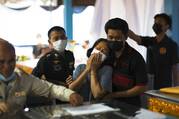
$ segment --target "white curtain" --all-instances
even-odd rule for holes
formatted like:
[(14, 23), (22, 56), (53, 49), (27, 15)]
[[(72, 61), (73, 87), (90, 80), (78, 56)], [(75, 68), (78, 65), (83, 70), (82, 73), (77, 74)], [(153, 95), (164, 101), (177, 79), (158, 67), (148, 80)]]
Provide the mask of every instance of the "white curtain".
[(73, 16), (73, 41), (74, 39), (77, 43), (81, 44), (86, 40), (90, 40), (92, 38), (90, 34), (90, 29), (92, 21), (94, 11), (94, 7), (93, 6), (89, 6), (84, 9), (86, 10), (84, 10), (80, 13), (74, 13)]
[[(160, 13), (164, 11), (164, 0), (97, 0), (95, 6), (95, 10), (93, 19), (92, 24), (93, 22), (91, 29), (91, 35), (93, 36), (93, 40), (90, 42), (92, 43), (97, 39), (100, 37), (106, 37), (105, 31), (104, 30), (104, 26), (107, 20), (111, 19), (109, 18), (119, 17), (127, 21), (129, 25), (129, 28), (133, 30), (136, 33), (142, 35), (154, 35), (153, 31), (152, 30), (153, 18), (155, 14)], [(129, 39), (126, 41), (133, 47), (141, 53), (144, 58), (146, 57), (146, 50), (144, 47), (140, 46), (137, 45), (133, 40)]]
[(44, 43), (48, 44), (47, 39), (48, 41), (47, 33), (49, 29), (49, 28), (55, 25), (59, 25), (63, 27), (64, 26), (64, 22), (63, 15), (64, 14), (63, 10), (64, 6), (60, 6), (56, 9), (52, 11), (48, 11), (42, 8), (39, 5), (35, 4), (34, 4), (29, 7), (29, 8), (22, 10), (14, 10), (4, 6), (0, 6), (0, 31), (0, 37), (5, 39), (15, 45), (34, 45), (38, 43), (37, 39), (37, 35), (39, 35), (40, 34), (43, 40), (41, 41)]
[[(52, 11), (48, 11), (42, 8), (37, 4), (32, 4), (29, 6), (30, 7), (23, 10), (15, 10), (4, 6), (0, 6), (0, 19), (1, 17), (0, 24), (0, 37), (1, 37), (8, 40), (15, 45), (33, 45), (38, 43), (36, 36), (40, 34), (42, 38), (41, 42), (48, 44), (47, 39), (48, 41), (47, 33), (49, 29), (53, 26), (58, 25), (64, 27), (64, 6), (62, 5)], [(74, 13), (73, 16), (73, 40), (74, 40), (81, 44), (83, 41), (91, 39), (90, 30), (91, 25), (94, 11), (94, 6), (88, 6), (80, 13)]]

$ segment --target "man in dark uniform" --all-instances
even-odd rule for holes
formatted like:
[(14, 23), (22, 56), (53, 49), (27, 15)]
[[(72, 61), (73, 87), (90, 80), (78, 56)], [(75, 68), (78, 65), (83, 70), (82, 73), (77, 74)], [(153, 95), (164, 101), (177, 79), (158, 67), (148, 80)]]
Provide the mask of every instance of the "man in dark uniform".
[(177, 79), (177, 63), (179, 62), (178, 49), (177, 43), (175, 42), (169, 37), (166, 35), (167, 30), (171, 29), (172, 21), (170, 17), (166, 14), (165, 13), (161, 13), (154, 16), (154, 22), (153, 29), (156, 34), (156, 36), (154, 37), (147, 37), (139, 36), (134, 33), (131, 31), (129, 31), (129, 37), (134, 40), (140, 45), (142, 45), (146, 47), (147, 49), (147, 66), (148, 72), (151, 76), (151, 73), (154, 77), (154, 89), (158, 89), (166, 87), (171, 87), (173, 82), (174, 86)]
[(131, 47), (130, 47), (126, 41), (128, 36), (128, 30), (129, 30), (127, 22), (119, 18), (113, 18), (115, 19), (110, 19), (105, 25), (105, 31), (110, 44), (109, 44), (114, 53), (113, 72), (113, 76), (112, 83), (113, 91), (105, 98), (110, 98), (130, 104), (138, 106), (142, 106), (141, 105), (140, 95), (146, 90), (147, 76), (144, 58), (140, 55), (141, 54)]
[(68, 87), (66, 83), (66, 80), (67, 78), (72, 76), (74, 68), (74, 56), (72, 52), (67, 50), (65, 50), (67, 43), (67, 39), (65, 29), (59, 26), (53, 26), (48, 32), (48, 36), (49, 38), (48, 43), (49, 41), (49, 46), (52, 50), (48, 53), (42, 57), (40, 59), (33, 71), (32, 74), (38, 77), (49, 81), (50, 82), (57, 84), (63, 85)]

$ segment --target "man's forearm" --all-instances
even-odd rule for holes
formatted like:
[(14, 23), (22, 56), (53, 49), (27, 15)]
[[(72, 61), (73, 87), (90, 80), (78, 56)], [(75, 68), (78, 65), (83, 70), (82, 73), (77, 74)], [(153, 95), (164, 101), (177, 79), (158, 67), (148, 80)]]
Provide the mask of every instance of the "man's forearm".
[(128, 34), (129, 38), (133, 39), (135, 41), (139, 44), (141, 44), (142, 39), (141, 38), (141, 37), (133, 32), (134, 31), (129, 30)]
[(77, 79), (74, 80), (69, 86), (69, 88), (73, 90), (80, 87), (83, 83), (87, 76), (88, 72), (89, 71), (85, 69), (77, 78)]
[(54, 98), (58, 99), (62, 101), (69, 101), (70, 97), (70, 96), (72, 93), (76, 93), (75, 92), (63, 86), (61, 86), (53, 85), (51, 89), (51, 94), (52, 98)]
[(125, 97), (130, 97), (138, 95), (142, 93), (146, 90), (146, 86), (135, 86), (135, 87), (125, 91), (115, 92), (114, 91), (114, 96), (112, 97), (116, 98)]

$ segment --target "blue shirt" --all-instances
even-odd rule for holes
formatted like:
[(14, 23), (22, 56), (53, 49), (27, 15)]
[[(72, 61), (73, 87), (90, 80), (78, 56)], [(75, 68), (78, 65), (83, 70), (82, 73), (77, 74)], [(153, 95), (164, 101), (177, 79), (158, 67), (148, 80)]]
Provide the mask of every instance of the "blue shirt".
[[(98, 74), (98, 79), (103, 89), (107, 92), (112, 92), (112, 67), (108, 65), (105, 65), (101, 67), (98, 71), (97, 76)], [(78, 91), (83, 97), (85, 101), (88, 101), (94, 99), (91, 93), (90, 84), (90, 76), (88, 75), (86, 79), (84, 84), (80, 87)], [(83, 71), (85, 70), (86, 66), (85, 64), (82, 64), (78, 65), (74, 73), (73, 78), (73, 79), (77, 79), (77, 78), (82, 72)]]

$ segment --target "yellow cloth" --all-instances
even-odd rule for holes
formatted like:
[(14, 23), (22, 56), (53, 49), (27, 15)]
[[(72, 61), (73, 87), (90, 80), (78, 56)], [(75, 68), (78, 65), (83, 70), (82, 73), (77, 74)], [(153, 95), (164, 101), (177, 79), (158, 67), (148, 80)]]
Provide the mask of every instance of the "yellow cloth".
[(179, 94), (179, 86), (175, 87), (163, 88), (160, 89), (160, 92), (168, 93)]
[(16, 64), (16, 67), (24, 71), (29, 74), (31, 74), (33, 69), (32, 67), (31, 69), (31, 67), (19, 64)]

